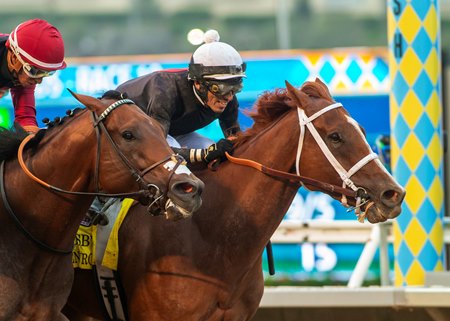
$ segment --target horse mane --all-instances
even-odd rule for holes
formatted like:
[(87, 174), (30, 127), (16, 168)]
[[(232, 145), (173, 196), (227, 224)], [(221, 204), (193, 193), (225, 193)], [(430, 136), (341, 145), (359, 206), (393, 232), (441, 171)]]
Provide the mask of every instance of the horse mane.
[[(28, 143), (27, 147), (36, 147), (45, 136), (45, 134), (49, 132), (55, 128), (57, 128), (61, 125), (66, 123), (72, 119), (79, 113), (88, 110), (84, 107), (77, 107), (66, 111), (65, 116), (61, 117), (56, 117), (52, 120), (45, 118), (43, 121), (47, 128), (48, 129), (41, 130), (37, 133), (35, 137)], [(126, 94), (122, 94), (122, 93), (115, 90), (108, 90), (100, 97), (97, 99), (112, 99), (117, 100), (126, 98)]]
[[(0, 161), (8, 160), (17, 156), (17, 152), (20, 145), (23, 140), (28, 134), (19, 124), (15, 123), (13, 127), (10, 129), (4, 127), (0, 127)], [(46, 135), (48, 133), (63, 124), (67, 123), (79, 113), (87, 109), (78, 107), (71, 110), (67, 110), (65, 116), (61, 117), (55, 117), (52, 121), (44, 117), (43, 122), (47, 128), (39, 130), (31, 140), (27, 143), (26, 149), (36, 148), (38, 145)], [(117, 100), (126, 98), (126, 95), (114, 90), (108, 90), (98, 99), (115, 99)]]
[[(236, 147), (245, 143), (258, 134), (289, 111), (293, 109), (297, 108), (296, 102), (289, 98), (288, 95), (287, 90), (278, 88), (270, 92), (268, 91), (263, 93), (258, 99), (250, 111), (244, 111), (244, 113), (252, 118), (254, 123), (253, 126), (245, 131), (238, 133), (234, 145)], [(315, 82), (309, 81), (304, 83), (299, 90), (311, 97), (318, 98), (322, 98), (331, 101), (332, 103), (333, 99), (325, 85), (320, 82)]]
[(13, 127), (9, 129), (4, 127), (0, 127), (0, 161), (8, 160), (8, 159), (12, 158), (17, 155), (17, 151), (22, 141), (28, 134), (19, 124), (15, 123)]
[[(25, 138), (28, 134), (23, 128), (23, 127), (16, 123), (14, 123), (13, 127), (9, 129), (4, 127), (0, 127), (0, 161), (8, 160), (13, 158), (17, 156), (17, 152), (21, 143)], [(31, 140), (27, 143), (26, 149), (36, 148), (41, 141), (46, 135), (49, 131), (58, 126), (66, 122), (68, 118), (72, 117), (85, 108), (75, 108), (75, 109), (66, 111), (66, 115), (63, 117), (55, 117), (53, 121), (51, 121), (48, 119), (44, 119), (43, 121), (47, 127), (46, 129), (40, 129)]]

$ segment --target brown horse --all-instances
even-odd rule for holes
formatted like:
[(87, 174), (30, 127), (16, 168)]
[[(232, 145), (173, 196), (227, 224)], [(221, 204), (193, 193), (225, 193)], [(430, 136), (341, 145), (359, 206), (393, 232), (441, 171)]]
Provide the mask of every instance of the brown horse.
[[(361, 127), (354, 121), (340, 104), (334, 102), (325, 85), (318, 79), (314, 82), (307, 82), (298, 90), (287, 83), (287, 89), (266, 93), (259, 98), (251, 115), (254, 121), (253, 127), (242, 133), (236, 140), (234, 156), (259, 162), (278, 170), (278, 172), (251, 162), (252, 167), (263, 169), (263, 173), (247, 166), (237, 165), (229, 161), (222, 164), (215, 173), (206, 170), (195, 172), (206, 184), (202, 208), (190, 219), (175, 223), (145, 216), (145, 208), (137, 206), (131, 209), (119, 232), (120, 253), (118, 270), (127, 301), (128, 321), (151, 321), (237, 321), (250, 320), (258, 308), (263, 292), (262, 253), (271, 236), (280, 223), (300, 186), (299, 177), (292, 172), (310, 177), (301, 179), (308, 188), (320, 190), (359, 209), (372, 224), (399, 216), (405, 192), (372, 154)], [(77, 269), (73, 288), (68, 303), (74, 314), (72, 320), (83, 320), (78, 312), (103, 320), (101, 305), (95, 295), (93, 277), (89, 271)]]
[(108, 97), (100, 100), (87, 96), (74, 94), (78, 100), (88, 107), (62, 119), (60, 124), (38, 132), (35, 136), (28, 136), (20, 127), (13, 131), (0, 129), (0, 154), (2, 162), (0, 170), (1, 197), (0, 218), (0, 321), (43, 321), (68, 320), (61, 312), (68, 297), (73, 279), (73, 269), (71, 263), (71, 252), (76, 232), (83, 217), (96, 195), (114, 196), (127, 195), (146, 203), (152, 202), (163, 207), (169, 203), (172, 215), (177, 216), (176, 207), (180, 207), (181, 215), (191, 213), (201, 205), (200, 194), (204, 184), (190, 173), (174, 156), (165, 139), (159, 124), (150, 118), (128, 99), (119, 100)]

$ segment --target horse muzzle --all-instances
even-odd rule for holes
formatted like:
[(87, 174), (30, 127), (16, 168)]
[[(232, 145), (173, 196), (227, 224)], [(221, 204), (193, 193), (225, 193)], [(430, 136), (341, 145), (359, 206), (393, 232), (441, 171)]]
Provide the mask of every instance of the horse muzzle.
[(377, 198), (373, 197), (373, 200), (369, 201), (364, 207), (365, 216), (370, 223), (378, 223), (383, 222), (389, 219), (393, 219), (400, 215), (401, 211), (401, 205), (404, 199), (406, 193), (404, 189), (399, 187), (400, 188), (394, 188), (383, 190)]
[(165, 215), (166, 219), (174, 221), (191, 217), (195, 211), (199, 209), (202, 203), (201, 195), (204, 187), (204, 183), (195, 177), (191, 178), (187, 178), (173, 181), (167, 193), (162, 193), (159, 189), (155, 190), (155, 193), (149, 193), (150, 197), (147, 200), (147, 212), (154, 216)]

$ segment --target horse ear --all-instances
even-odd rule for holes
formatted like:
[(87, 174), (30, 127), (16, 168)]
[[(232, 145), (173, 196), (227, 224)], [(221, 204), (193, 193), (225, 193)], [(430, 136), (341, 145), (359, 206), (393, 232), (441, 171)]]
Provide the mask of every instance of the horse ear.
[(317, 77), (315, 80), (315, 82), (319, 84), (328, 94), (331, 98), (332, 96), (329, 90), (327, 85), (319, 78)]
[(307, 106), (310, 100), (310, 98), (304, 93), (300, 90), (297, 89), (293, 86), (286, 80), (285, 81), (288, 97), (297, 102), (298, 107), (303, 107)]
[(76, 93), (69, 89), (67, 89), (72, 95), (76, 99), (90, 110), (95, 110), (104, 107), (102, 103), (97, 99), (93, 97)]

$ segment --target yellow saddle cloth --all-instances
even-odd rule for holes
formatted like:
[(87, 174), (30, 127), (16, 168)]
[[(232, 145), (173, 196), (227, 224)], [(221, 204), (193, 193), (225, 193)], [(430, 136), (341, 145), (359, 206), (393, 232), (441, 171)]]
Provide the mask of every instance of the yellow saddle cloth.
[(121, 203), (120, 209), (117, 214), (115, 219), (109, 216), (110, 222), (109, 224), (114, 224), (108, 239), (105, 251), (105, 253), (96, 253), (97, 244), (97, 233), (100, 233), (102, 226), (93, 225), (87, 226), (80, 225), (74, 242), (74, 246), (72, 258), (72, 263), (74, 268), (88, 269), (92, 269), (95, 264), (97, 257), (101, 259), (101, 265), (112, 270), (117, 270), (118, 258), (119, 253), (118, 236), (119, 229), (125, 217), (134, 201), (133, 199), (124, 199)]

